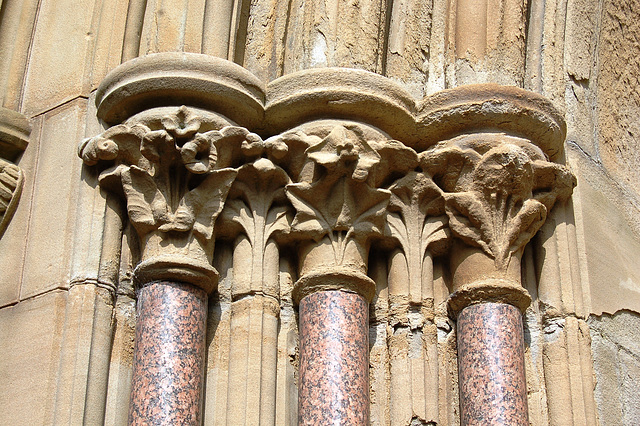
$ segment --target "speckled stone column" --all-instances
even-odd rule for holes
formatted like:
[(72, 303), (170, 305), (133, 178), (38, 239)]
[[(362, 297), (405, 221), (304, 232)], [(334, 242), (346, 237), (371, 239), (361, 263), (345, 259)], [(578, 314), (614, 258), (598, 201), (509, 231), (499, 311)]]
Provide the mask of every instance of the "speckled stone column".
[(299, 305), (300, 331), (299, 406), (299, 425), (369, 425), (368, 322), (368, 302), (359, 294), (341, 291), (318, 291), (303, 298)]
[(201, 397), (203, 388), (204, 356), (208, 297), (205, 291), (190, 284), (167, 282), (154, 282), (143, 286), (138, 293), (137, 318), (131, 399), (129, 413), (129, 425), (199, 425), (201, 421)]
[(526, 387), (522, 314), (518, 308), (504, 303), (481, 303), (466, 307), (459, 313), (457, 321), (457, 334), (461, 421), (461, 425), (528, 425), (527, 393)]

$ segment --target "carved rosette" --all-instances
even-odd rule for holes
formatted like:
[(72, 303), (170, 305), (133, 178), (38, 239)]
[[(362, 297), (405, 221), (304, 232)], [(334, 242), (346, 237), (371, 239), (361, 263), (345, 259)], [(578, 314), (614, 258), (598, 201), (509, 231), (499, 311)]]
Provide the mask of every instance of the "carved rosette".
[(24, 171), (13, 162), (27, 146), (31, 129), (27, 119), (20, 113), (4, 108), (0, 108), (0, 238), (3, 235), (17, 207), (22, 191), (24, 179)]
[(210, 292), (215, 286), (217, 273), (211, 265), (214, 246), (214, 222), (222, 210), (228, 192), (238, 172), (234, 166), (259, 154), (264, 145), (260, 137), (241, 127), (229, 125), (229, 121), (218, 115), (204, 110), (182, 106), (156, 108), (135, 115), (121, 124), (110, 128), (102, 134), (84, 141), (78, 152), (87, 166), (100, 164), (99, 184), (105, 189), (125, 196), (129, 219), (136, 230), (140, 241), (140, 260), (134, 275), (139, 284), (157, 280), (169, 280), (193, 283)]
[[(547, 152), (557, 153), (557, 146), (552, 144), (553, 140), (539, 141), (534, 137), (546, 134), (541, 128), (556, 120), (556, 128), (561, 129), (560, 145), (564, 138), (564, 124), (550, 104), (543, 104), (538, 96), (515, 88), (505, 89), (507, 95), (518, 95), (519, 105), (501, 98), (503, 110), (502, 123), (495, 118), (487, 117), (487, 104), (495, 105), (495, 98), (486, 98), (483, 107), (482, 92), (465, 113), (467, 121), (475, 115), (479, 124), (473, 125), (469, 132), (443, 141), (420, 155), (421, 164), (442, 190), (450, 229), (456, 240), (450, 259), (453, 281), (453, 293), (449, 301), (449, 307), (454, 316), (462, 309), (471, 304), (490, 301), (509, 303), (524, 311), (531, 301), (530, 296), (520, 283), (520, 260), (525, 246), (543, 224), (549, 211), (556, 201), (569, 198), (576, 183), (575, 177), (565, 166), (551, 162), (541, 147), (547, 148)], [(518, 109), (530, 113), (525, 127), (519, 129), (515, 120), (524, 120), (516, 114)], [(450, 108), (462, 110), (461, 105), (473, 103), (467, 98)], [(549, 125), (549, 135), (558, 130)], [(527, 97), (531, 98), (531, 105), (528, 110)], [(473, 127), (485, 128), (476, 132)]]
[(290, 173), (295, 177), (295, 182), (286, 186), (286, 194), (296, 212), (291, 227), (291, 234), (303, 241), (300, 252), (300, 277), (293, 290), (293, 299), (299, 301), (306, 295), (319, 290), (345, 289), (362, 294), (369, 302), (375, 293), (375, 283), (366, 275), (368, 251), (371, 239), (383, 237), (391, 191), (380, 188), (390, 180), (407, 172), (417, 165), (417, 153), (396, 141), (390, 140), (386, 134), (371, 126), (354, 121), (318, 120), (299, 126), (271, 139), (268, 143), (285, 143), (293, 154), (289, 158)]

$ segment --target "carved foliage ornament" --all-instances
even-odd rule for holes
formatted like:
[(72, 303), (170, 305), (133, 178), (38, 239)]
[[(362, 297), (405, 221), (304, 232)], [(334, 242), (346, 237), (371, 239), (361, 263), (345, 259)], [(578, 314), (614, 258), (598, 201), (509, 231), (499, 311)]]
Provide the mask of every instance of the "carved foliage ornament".
[(240, 233), (246, 236), (250, 247), (250, 253), (241, 253), (237, 255), (249, 257), (251, 267), (246, 270), (234, 270), (234, 296), (255, 292), (260, 292), (277, 298), (279, 292), (277, 272), (273, 274), (267, 273), (269, 260), (273, 263), (273, 259), (267, 259), (267, 245), (275, 235), (289, 230), (290, 219), (288, 215), (290, 209), (286, 202), (284, 187), (291, 182), (286, 172), (267, 158), (261, 158), (253, 163), (243, 165), (239, 169), (237, 177), (232, 186), (224, 209), (221, 214), (218, 236), (234, 237)]
[(447, 249), (449, 238), (448, 221), (445, 213), (443, 192), (424, 171), (412, 171), (402, 178), (398, 180), (389, 188), (392, 193), (389, 208), (389, 214), (387, 218), (389, 235), (399, 241), (407, 264), (408, 278), (408, 286), (412, 297), (421, 294), (423, 267), (428, 249), (435, 255), (444, 253)]
[(445, 205), (451, 231), (465, 243), (479, 248), (493, 259), (497, 270), (506, 271), (513, 255), (520, 252), (545, 221), (547, 213), (557, 200), (567, 199), (571, 194), (576, 182), (572, 173), (564, 166), (549, 162), (540, 149), (527, 140), (502, 134), (485, 133), (461, 136), (442, 143), (421, 155), (421, 162), (444, 191)]
[(417, 166), (417, 154), (411, 149), (396, 141), (390, 140), (385, 134), (370, 126), (361, 123), (346, 121), (320, 120), (293, 129), (268, 141), (285, 143), (292, 153), (287, 166), (296, 183), (286, 185), (286, 194), (296, 212), (291, 227), (293, 236), (314, 240), (311, 251), (302, 251), (302, 277), (298, 287), (311, 284), (304, 281), (316, 275), (329, 282), (328, 274), (335, 274), (337, 281), (344, 281), (357, 276), (369, 284), (370, 279), (366, 278), (366, 260), (370, 238), (383, 236), (386, 222), (387, 210), (391, 191), (380, 188)]
[(21, 194), (24, 178), (22, 170), (19, 167), (12, 163), (0, 158), (0, 237), (2, 236), (14, 212)]
[(215, 220), (223, 207), (226, 196), (237, 174), (235, 167), (242, 162), (256, 160), (265, 148), (260, 137), (243, 128), (231, 125), (219, 116), (205, 111), (183, 107), (177, 108), (159, 108), (141, 113), (93, 138), (83, 141), (78, 153), (88, 166), (102, 163), (99, 179), (101, 187), (124, 195), (130, 220), (137, 232), (141, 243), (141, 263), (137, 270), (138, 280), (145, 281), (145, 272), (156, 275), (168, 264), (185, 263), (185, 272), (171, 277), (190, 281), (204, 277), (213, 282), (216, 273), (210, 265), (213, 254), (213, 234)]
[(342, 265), (345, 261), (346, 246), (351, 242), (363, 244), (372, 237), (383, 235), (386, 219), (386, 211), (391, 192), (379, 187), (392, 176), (400, 176), (417, 165), (417, 156), (413, 150), (396, 141), (389, 140), (380, 132), (364, 124), (349, 122), (326, 121), (292, 130), (279, 137), (289, 145), (294, 140), (303, 143), (305, 147), (297, 182), (286, 186), (287, 196), (297, 211), (292, 224), (292, 231), (317, 241), (327, 236), (332, 244), (335, 265)]
[(18, 157), (26, 148), (28, 144), (31, 127), (26, 117), (15, 111), (0, 106), (0, 238), (2, 237), (17, 207), (21, 195), (24, 179), (24, 171), (14, 163)]

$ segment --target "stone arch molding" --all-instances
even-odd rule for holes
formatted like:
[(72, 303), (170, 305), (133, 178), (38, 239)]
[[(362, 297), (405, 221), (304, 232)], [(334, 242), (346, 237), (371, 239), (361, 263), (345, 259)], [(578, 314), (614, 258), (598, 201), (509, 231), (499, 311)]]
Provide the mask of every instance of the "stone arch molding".
[[(141, 243), (134, 278), (140, 290), (160, 282), (183, 283), (209, 295), (217, 286), (217, 273), (212, 264), (215, 236), (233, 239), (249, 267), (238, 273), (233, 298), (256, 293), (278, 300), (277, 263), (279, 246), (294, 243), (298, 248), (298, 279), (293, 288), (293, 300), (299, 304), (308, 296), (338, 289), (372, 302), (377, 286), (368, 275), (368, 252), (375, 240), (403, 252), (412, 302), (420, 303), (420, 281), (425, 269), (425, 253), (448, 256), (451, 273), (450, 316), (455, 317), (466, 307), (488, 302), (509, 304), (524, 312), (531, 298), (520, 283), (520, 260), (524, 247), (538, 230), (556, 201), (570, 198), (575, 182), (574, 174), (556, 161), (561, 157), (566, 129), (562, 115), (546, 98), (519, 88), (487, 84), (458, 87), (417, 100), (388, 78), (362, 70), (338, 68), (311, 69), (281, 77), (267, 84), (236, 64), (211, 56), (183, 53), (160, 53), (131, 60), (114, 69), (101, 83), (96, 94), (97, 114), (107, 127), (103, 133), (83, 141), (78, 153), (87, 166), (98, 168), (100, 187), (124, 199), (129, 219)], [(135, 358), (131, 416), (143, 416), (150, 397), (135, 378), (159, 373), (146, 360)], [(199, 386), (192, 387), (192, 409), (185, 403), (178, 411), (190, 410), (197, 419), (202, 379)], [(313, 404), (306, 404), (303, 383), (299, 414), (315, 420)], [(154, 339), (152, 331), (144, 334), (144, 312), (139, 312), (141, 325), (136, 340)], [(201, 361), (190, 374), (202, 377)], [(353, 397), (367, 406), (368, 394)]]

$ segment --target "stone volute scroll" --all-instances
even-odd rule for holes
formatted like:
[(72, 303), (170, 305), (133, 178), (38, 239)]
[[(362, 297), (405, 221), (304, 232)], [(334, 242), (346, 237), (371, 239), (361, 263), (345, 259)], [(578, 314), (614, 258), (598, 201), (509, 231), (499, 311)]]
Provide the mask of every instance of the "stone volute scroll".
[(244, 69), (226, 61), (201, 55), (167, 53), (134, 59), (113, 70), (100, 85), (97, 96), (98, 116), (112, 125), (100, 135), (83, 141), (78, 153), (87, 166), (98, 167), (100, 188), (121, 195), (130, 221), (138, 236), (139, 252), (134, 274), (138, 297), (138, 312), (129, 421), (132, 425), (165, 422), (196, 424), (200, 422), (203, 384), (205, 332), (208, 296), (217, 286), (217, 273), (212, 264), (214, 245), (214, 225), (241, 165), (254, 160), (264, 147), (262, 139), (242, 126), (253, 125), (260, 119), (262, 96), (259, 82)]
[(569, 198), (576, 183), (573, 174), (564, 166), (548, 160), (559, 157), (565, 137), (565, 123), (550, 102), (538, 95), (516, 88), (488, 84), (453, 89), (437, 94), (422, 105), (420, 124), (430, 127), (441, 142), (421, 154), (420, 162), (442, 190), (451, 233), (455, 238), (450, 257), (453, 290), (448, 303), (450, 314), (457, 319), (458, 361), (462, 424), (528, 424), (522, 315), (532, 299), (521, 284), (520, 260), (525, 246), (542, 225), (555, 202)]
[(0, 238), (2, 237), (15, 211), (21, 195), (24, 179), (24, 171), (14, 163), (17, 158), (25, 149), (28, 143), (31, 129), (29, 122), (22, 114), (6, 108), (0, 108)]
[[(266, 142), (286, 145), (288, 149), (283, 164), (293, 181), (284, 190), (295, 211), (289, 236), (298, 241), (299, 278), (294, 286), (292, 297), (299, 306), (300, 334), (300, 350), (298, 424), (367, 424), (369, 420), (368, 346), (368, 305), (375, 292), (375, 283), (367, 275), (368, 252), (372, 241), (383, 237), (391, 192), (383, 187), (417, 166), (417, 153), (394, 139), (380, 127), (391, 130), (401, 121), (411, 117), (410, 109), (413, 103), (401, 90), (382, 77), (361, 71), (341, 69), (323, 69), (294, 74), (281, 78), (268, 87), (267, 117), (277, 117), (287, 107), (291, 116), (282, 119), (291, 127)], [(387, 118), (398, 117), (396, 122)]]

